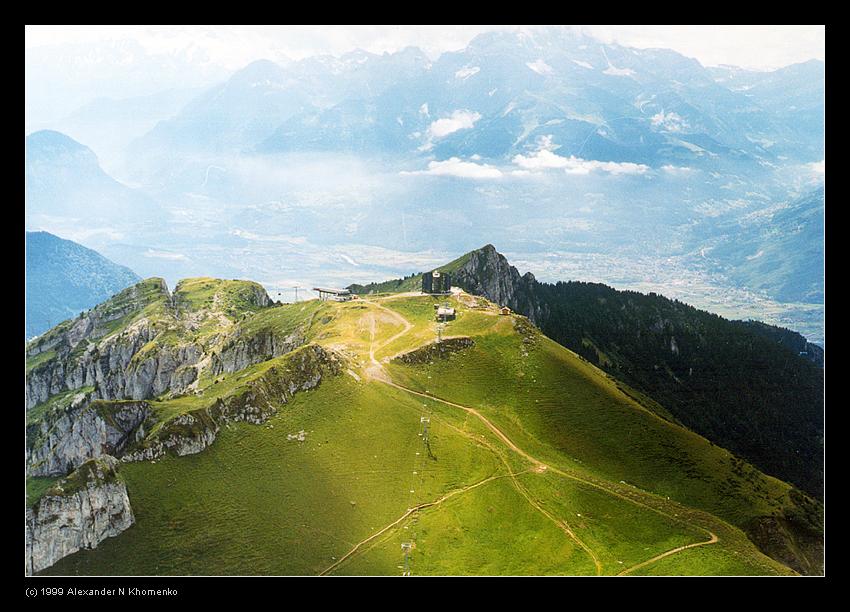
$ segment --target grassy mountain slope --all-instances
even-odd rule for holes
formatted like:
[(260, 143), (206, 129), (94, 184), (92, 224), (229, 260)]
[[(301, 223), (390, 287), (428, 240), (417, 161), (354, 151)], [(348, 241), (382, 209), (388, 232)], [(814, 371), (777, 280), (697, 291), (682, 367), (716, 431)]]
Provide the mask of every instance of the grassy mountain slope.
[[(689, 431), (663, 419), (622, 392), (603, 372), (538, 333), (523, 317), (498, 317), (492, 304), (470, 295), (450, 298), (460, 315), (444, 330), (444, 337), (469, 337), (474, 345), (438, 356), (422, 347), (434, 340), (433, 298), (410, 296), (339, 303), (309, 302), (244, 311), (235, 319), (220, 347), (237, 338), (247, 342), (272, 331), (302, 330), (305, 347), (234, 372), (200, 377), (195, 393), (149, 402), (160, 422), (262, 383), (274, 392), (275, 379), (269, 372), (287, 370), (308, 346), (320, 346), (338, 356), (343, 368), (310, 390), (293, 394), (265, 424), (226, 423), (211, 446), (195, 455), (122, 464), (137, 523), (120, 536), (61, 560), (45, 574), (402, 574), (610, 574), (654, 571), (658, 563), (673, 574), (774, 574), (792, 571), (759, 551), (742, 531), (754, 519), (805, 515), (819, 532), (820, 505)], [(806, 572), (820, 570), (809, 547), (810, 566), (785, 550), (768, 552)]]
[[(819, 497), (823, 492), (823, 350), (791, 331), (754, 322), (731, 321), (660, 295), (617, 290), (599, 283), (572, 282), (540, 283), (529, 273), (522, 275), (490, 244), (437, 269), (452, 273), (453, 284), (527, 315), (546, 335), (661, 404), (679, 422), (757, 465), (760, 469), (788, 481)], [(405, 290), (418, 284), (421, 275), (414, 275), (393, 289), (393, 281), (363, 286), (361, 292)]]

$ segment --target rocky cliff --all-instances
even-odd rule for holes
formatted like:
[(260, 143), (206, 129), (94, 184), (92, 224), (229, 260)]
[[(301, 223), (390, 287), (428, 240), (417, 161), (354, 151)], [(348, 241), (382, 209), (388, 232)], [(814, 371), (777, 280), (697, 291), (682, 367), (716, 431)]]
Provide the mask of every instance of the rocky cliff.
[(287, 404), (295, 393), (316, 388), (325, 377), (337, 375), (343, 370), (342, 359), (334, 353), (316, 345), (307, 345), (293, 352), (285, 361), (270, 367), (258, 377), (245, 383), (236, 393), (215, 399), (209, 406), (182, 414), (166, 422), (143, 442), (122, 457), (123, 461), (153, 460), (170, 452), (179, 456), (194, 454), (202, 451), (214, 442), (221, 426), (226, 423), (239, 421), (260, 424), (264, 423), (283, 405)]
[[(118, 294), (106, 302), (70, 321), (66, 321), (27, 346), (26, 408), (31, 408), (64, 391), (95, 386), (95, 396), (102, 399), (147, 399), (166, 392), (185, 393), (197, 379), (202, 366), (212, 363), (215, 375), (224, 371), (232, 371), (288, 351), (303, 342), (301, 337), (279, 338), (274, 336), (254, 338), (255, 344), (229, 340), (238, 330), (237, 320), (247, 312), (268, 307), (271, 301), (262, 286), (244, 281), (219, 281), (215, 279), (191, 279), (180, 283), (172, 296), (161, 279), (148, 279)], [(226, 345), (224, 351), (215, 350), (222, 344)]]
[(213, 376), (228, 372), (234, 372), (259, 362), (283, 355), (304, 344), (305, 338), (303, 329), (299, 328), (290, 334), (283, 336), (268, 330), (262, 330), (254, 334), (242, 334), (238, 332), (224, 342), (220, 350), (211, 356), (210, 371)]
[(469, 293), (483, 296), (501, 306), (506, 306), (525, 315), (534, 323), (538, 325), (549, 315), (547, 305), (538, 298), (536, 289), (537, 281), (531, 272), (521, 275), (515, 267), (509, 264), (507, 260), (502, 254), (498, 253), (493, 245), (488, 244), (480, 249), (471, 252), (462, 258), (443, 268), (451, 268), (453, 285), (459, 286)]
[(110, 337), (98, 344), (92, 343), (80, 352), (49, 361), (31, 371), (26, 382), (27, 409), (32, 407), (63, 391), (94, 385), (97, 390), (97, 397), (104, 399), (146, 399), (167, 391), (182, 392), (197, 378), (197, 368), (191, 367), (198, 363), (202, 355), (202, 349), (197, 345), (189, 343), (172, 346), (153, 346), (148, 350), (141, 352), (158, 333), (148, 320), (142, 319), (119, 334)]
[(92, 459), (84, 463), (74, 472), (51, 487), (33, 507), (25, 510), (25, 571), (28, 575), (41, 571), (65, 556), (85, 548), (95, 548), (104, 539), (120, 534), (134, 523), (134, 517), (125, 485), (116, 470), (118, 462), (115, 458), (105, 455), (97, 459)]
[(64, 475), (89, 459), (105, 455), (120, 456), (127, 447), (144, 439), (150, 426), (151, 409), (146, 401), (114, 401), (92, 400), (89, 394), (77, 394), (67, 406), (59, 405), (27, 426), (27, 467), (30, 476), (51, 476)]
[[(125, 489), (114, 469), (119, 457), (124, 462), (156, 459), (167, 453), (182, 456), (201, 452), (214, 442), (221, 426), (234, 420), (262, 424), (298, 392), (316, 388), (326, 376), (339, 374), (342, 368), (341, 358), (317, 345), (304, 345), (311, 318), (288, 327), (251, 324), (251, 316), (273, 304), (258, 283), (201, 278), (182, 280), (171, 295), (161, 278), (143, 281), (72, 320), (68, 320), (26, 345), (27, 471), (29, 477), (64, 476), (27, 514), (27, 569), (35, 573), (80, 548), (93, 547), (104, 538), (119, 533), (134, 521)], [(243, 374), (233, 374), (274, 358), (274, 362)], [(162, 401), (172, 401), (164, 412), (154, 408)], [(217, 384), (228, 375), (233, 375), (223, 386)]]
[(445, 338), (440, 342), (429, 343), (419, 348), (398, 355), (394, 358), (403, 363), (411, 365), (426, 363), (430, 363), (435, 359), (443, 359), (448, 357), (453, 354), (473, 346), (475, 344), (473, 339), (468, 337)]

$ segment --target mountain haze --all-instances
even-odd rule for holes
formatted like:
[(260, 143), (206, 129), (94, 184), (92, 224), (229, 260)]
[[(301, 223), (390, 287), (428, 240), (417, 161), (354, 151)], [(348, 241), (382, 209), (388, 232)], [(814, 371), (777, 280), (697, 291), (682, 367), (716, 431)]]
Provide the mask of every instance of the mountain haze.
[(116, 264), (94, 251), (69, 240), (65, 240), (46, 232), (26, 232), (26, 284), (25, 289), (26, 309), (25, 338), (31, 338), (99, 303), (141, 279), (128, 268)]
[(44, 218), (56, 218), (74, 220), (84, 217), (87, 228), (97, 227), (101, 224), (105, 225), (134, 223), (137, 230), (141, 230), (157, 216), (162, 214), (161, 208), (147, 196), (120, 183), (101, 170), (97, 157), (92, 150), (62, 133), (50, 130), (42, 130), (26, 136), (26, 180), (25, 201), (28, 224)]

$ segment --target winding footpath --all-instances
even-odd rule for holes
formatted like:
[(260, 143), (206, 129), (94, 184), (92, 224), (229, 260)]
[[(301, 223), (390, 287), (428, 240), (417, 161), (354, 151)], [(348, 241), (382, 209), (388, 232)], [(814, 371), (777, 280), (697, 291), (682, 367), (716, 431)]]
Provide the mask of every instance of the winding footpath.
[(333, 570), (345, 561), (357, 553), (362, 547), (399, 524), (414, 513), (427, 508), (436, 506), (451, 498), (481, 486), (496, 479), (507, 477), (509, 475), (495, 475), (482, 480), (474, 484), (451, 491), (438, 499), (430, 502), (425, 502), (408, 509), (403, 515), (374, 534), (356, 544), (352, 549), (333, 564), (320, 573), (319, 575), (325, 575)]
[[(503, 432), (475, 408), (457, 403), (423, 392), (417, 391), (393, 382), (381, 364), (375, 357), (375, 352), (406, 334), (414, 326), (399, 313), (373, 301), (373, 305), (387, 313), (404, 326), (404, 329), (376, 346), (374, 345), (375, 319), (371, 320), (370, 365), (366, 371), (368, 376), (401, 391), (447, 405), (462, 410), (478, 419), (508, 448), (534, 465), (533, 471), (539, 473), (549, 470), (559, 475), (598, 489), (629, 502), (662, 515), (671, 520), (694, 527), (708, 534), (708, 540), (677, 547), (621, 571), (616, 575), (625, 575), (685, 550), (717, 543), (719, 539), (717, 535), (705, 527), (691, 523), (679, 517), (634, 499), (600, 483), (562, 470), (544, 463), (519, 447)], [(475, 488), (503, 476), (493, 476), (472, 485), (453, 491), (434, 501), (421, 504), (409, 509), (398, 519), (359, 543), (320, 575), (325, 575), (356, 553), (363, 546), (400, 523), (413, 513), (426, 508), (437, 506), (447, 499)], [(516, 488), (531, 505), (559, 527), (591, 557), (596, 567), (597, 576), (601, 574), (602, 568), (600, 561), (591, 549), (579, 539), (566, 521), (557, 518), (535, 501), (521, 485), (507, 463), (508, 475)]]

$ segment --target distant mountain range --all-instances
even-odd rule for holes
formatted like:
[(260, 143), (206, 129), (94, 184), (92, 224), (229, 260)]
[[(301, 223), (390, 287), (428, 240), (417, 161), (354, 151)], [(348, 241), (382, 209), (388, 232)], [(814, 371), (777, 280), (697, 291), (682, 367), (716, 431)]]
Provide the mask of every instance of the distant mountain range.
[[(137, 153), (168, 147), (189, 151), (352, 151), (377, 154), (434, 155), (439, 159), (477, 155), (489, 160), (506, 160), (535, 149), (541, 137), (551, 136), (563, 156), (651, 165), (692, 164), (717, 168), (732, 160), (771, 164), (780, 159), (822, 160), (823, 62), (813, 61), (768, 73), (708, 68), (671, 50), (635, 49), (604, 43), (567, 29), (550, 29), (531, 32), (496, 32), (479, 35), (462, 51), (445, 53), (433, 63), (416, 47), (381, 56), (357, 50), (339, 58), (319, 56), (281, 66), (267, 60), (256, 61), (233, 75), (228, 81), (200, 95), (172, 119), (164, 121), (136, 143)], [(794, 91), (790, 105), (783, 92)]]
[[(660, 403), (679, 422), (720, 445), (741, 455), (768, 473), (788, 481), (819, 497), (823, 496), (823, 350), (791, 331), (755, 322), (731, 321), (659, 295), (616, 290), (603, 284), (575, 282), (541, 283), (530, 273), (522, 275), (490, 244), (437, 269), (452, 274), (452, 284), (528, 316), (546, 335)], [(421, 274), (393, 281), (349, 288), (361, 294), (420, 290)]]
[[(357, 50), (339, 57), (317, 56), (283, 64), (257, 60), (181, 105), (182, 93), (135, 100), (106, 100), (74, 114), (74, 134), (90, 134), (99, 142), (85, 142), (100, 153), (106, 140), (103, 124), (119, 127), (128, 110), (156, 126), (127, 146), (121, 184), (103, 173), (91, 149), (51, 131), (37, 132), (27, 138), (27, 227), (86, 237), (86, 243), (144, 275), (253, 277), (288, 286), (298, 283), (346, 284), (405, 274), (409, 268), (392, 263), (460, 252), (493, 241), (545, 279), (591, 279), (624, 288), (664, 291), (674, 283), (698, 306), (737, 317), (765, 318), (823, 342), (823, 300), (824, 62), (811, 61), (766, 73), (731, 67), (708, 68), (671, 50), (630, 48), (604, 43), (563, 27), (527, 31), (487, 33), (475, 38), (463, 49), (432, 60), (416, 47), (379, 55)], [(305, 256), (292, 269), (280, 270), (282, 248)]]
[(99, 303), (140, 280), (138, 276), (128, 268), (116, 264), (94, 251), (69, 240), (65, 240), (46, 232), (26, 232), (26, 306), (25, 337), (29, 339)]

